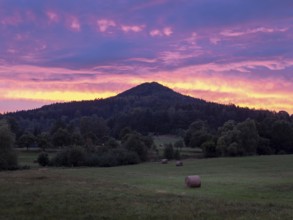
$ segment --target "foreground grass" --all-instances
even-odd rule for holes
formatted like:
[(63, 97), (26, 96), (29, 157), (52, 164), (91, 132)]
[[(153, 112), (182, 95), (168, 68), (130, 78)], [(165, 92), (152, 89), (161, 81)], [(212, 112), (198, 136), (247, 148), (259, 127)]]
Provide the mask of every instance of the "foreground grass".
[[(37, 169), (9, 172), (0, 172), (0, 219), (196, 219), (293, 219), (293, 155), (285, 155), (281, 156), (272, 156), (237, 158), (229, 158), (190, 160), (184, 160), (184, 167), (175, 167), (174, 162), (164, 165), (156, 163), (147, 163), (138, 165), (109, 168), (73, 168), (67, 169), (59, 168)], [(197, 189), (189, 189), (184, 186), (184, 177), (193, 174), (201, 175), (202, 187)]]

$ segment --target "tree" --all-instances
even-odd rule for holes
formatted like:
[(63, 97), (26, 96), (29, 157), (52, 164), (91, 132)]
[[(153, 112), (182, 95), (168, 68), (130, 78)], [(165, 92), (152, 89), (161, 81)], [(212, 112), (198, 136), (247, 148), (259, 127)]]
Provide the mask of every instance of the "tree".
[(38, 165), (45, 166), (49, 165), (49, 157), (47, 153), (41, 153), (41, 155), (40, 153), (37, 159), (38, 162), (40, 164)]
[(51, 147), (51, 144), (50, 137), (49, 133), (44, 132), (42, 133), (41, 134), (37, 136), (36, 140), (37, 140), (38, 147), (41, 148), (44, 152), (47, 148)]
[(60, 147), (69, 146), (72, 142), (71, 136), (67, 130), (62, 128), (60, 128), (53, 134), (52, 139), (53, 143), (55, 146), (56, 147)]
[(208, 141), (204, 143), (201, 146), (202, 150), (203, 148), (204, 156), (207, 157), (216, 157), (217, 155), (216, 145), (214, 141)]
[(143, 140), (143, 136), (138, 133), (130, 133), (132, 134), (128, 134), (123, 144), (123, 147), (130, 151), (136, 152), (139, 157), (141, 161), (146, 161), (148, 157), (148, 148), (144, 142)]
[(248, 119), (243, 122), (237, 124), (233, 121), (227, 121), (223, 126), (219, 128), (220, 135), (217, 142), (217, 151), (220, 155), (225, 156), (233, 156), (254, 155), (257, 153), (257, 149), (259, 142), (260, 137), (259, 137), (255, 122), (254, 120)]
[(184, 146), (184, 142), (181, 138), (180, 140), (178, 140), (174, 143), (174, 147), (178, 149), (178, 150), (182, 150), (180, 149), (184, 148), (185, 144)]
[(186, 146), (194, 148), (199, 147), (205, 142), (212, 139), (213, 138), (211, 134), (210, 134), (208, 130), (208, 126), (206, 122), (201, 120), (197, 120), (190, 125), (188, 130), (187, 131), (184, 139), (185, 141)]
[(1, 120), (0, 123), (0, 170), (7, 169), (17, 168), (17, 157), (16, 153), (13, 148), (14, 143), (15, 139), (15, 135), (12, 132), (7, 122), (3, 120)]
[(251, 119), (248, 119), (238, 124), (237, 125), (237, 129), (240, 131), (239, 136), (239, 146), (242, 148), (245, 155), (255, 155), (257, 151), (257, 147), (259, 143), (259, 140), (260, 138), (257, 130), (255, 121)]
[(32, 133), (28, 132), (24, 134), (19, 138), (18, 143), (19, 147), (22, 147), (27, 148), (27, 152), (29, 148), (33, 147), (36, 141), (36, 140), (35, 136)]
[(174, 149), (172, 144), (166, 144), (164, 150), (164, 158), (169, 159), (174, 159)]
[(277, 120), (279, 121), (275, 121), (272, 126), (272, 135), (271, 133), (272, 139), (272, 144), (276, 151), (278, 154), (278, 152), (293, 153), (293, 125), (287, 121), (281, 120)]
[(98, 117), (94, 115), (95, 116), (88, 117), (90, 116), (85, 116), (80, 119), (80, 131), (82, 136), (88, 138), (92, 138), (92, 142), (95, 144), (100, 144), (104, 142), (104, 138), (109, 135), (109, 129), (104, 119)]

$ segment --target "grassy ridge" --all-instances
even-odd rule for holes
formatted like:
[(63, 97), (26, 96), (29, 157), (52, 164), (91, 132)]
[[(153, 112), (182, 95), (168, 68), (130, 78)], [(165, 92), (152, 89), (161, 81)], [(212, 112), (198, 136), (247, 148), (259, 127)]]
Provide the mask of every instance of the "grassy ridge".
[[(174, 162), (164, 165), (156, 163), (146, 163), (133, 166), (128, 166), (109, 168), (83, 168), (61, 169), (57, 168), (37, 169), (0, 173), (0, 219), (195, 219), (293, 219), (293, 155), (272, 156), (237, 158), (227, 158), (192, 160), (184, 160), (184, 167), (175, 167)], [(202, 181), (202, 187), (198, 189), (189, 189), (184, 186), (184, 177), (191, 174), (200, 174)]]

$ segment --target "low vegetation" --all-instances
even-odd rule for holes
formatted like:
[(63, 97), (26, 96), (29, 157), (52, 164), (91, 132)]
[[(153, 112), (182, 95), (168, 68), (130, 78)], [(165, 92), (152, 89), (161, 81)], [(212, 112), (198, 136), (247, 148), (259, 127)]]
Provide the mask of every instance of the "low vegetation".
[(15, 152), (13, 147), (15, 139), (15, 135), (11, 132), (9, 125), (5, 120), (0, 120), (0, 171), (3, 170), (12, 169), (16, 169), (18, 165), (17, 161), (17, 157), (16, 152)]
[[(163, 165), (156, 162), (149, 162), (136, 165), (107, 168), (33, 168), (29, 170), (0, 172), (0, 219), (140, 219), (223, 219), (231, 220), (256, 219), (273, 220), (277, 219), (288, 220), (293, 219), (293, 155), (276, 155), (272, 156), (259, 156), (236, 158), (193, 159), (184, 160), (184, 167), (175, 167), (175, 160)], [(201, 187), (193, 189), (186, 187), (184, 181), (187, 175), (199, 175), (201, 179)], [(29, 152), (20, 152), (21, 165), (30, 164), (33, 153), (37, 159), (38, 153)], [(25, 162), (24, 157), (30, 160)]]

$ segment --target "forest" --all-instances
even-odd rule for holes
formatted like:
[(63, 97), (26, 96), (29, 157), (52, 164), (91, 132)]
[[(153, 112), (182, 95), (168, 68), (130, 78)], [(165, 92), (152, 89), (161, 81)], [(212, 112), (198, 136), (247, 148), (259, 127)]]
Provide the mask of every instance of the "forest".
[[(141, 84), (114, 97), (90, 101), (51, 104), (38, 109), (8, 113), (0, 116), (0, 149), (9, 148), (42, 149), (43, 153), (38, 158), (43, 165), (64, 166), (113, 166), (138, 163), (153, 159), (157, 157), (158, 146), (154, 144), (153, 139), (154, 135), (170, 134), (179, 136), (182, 140), (174, 144), (174, 154), (183, 147), (200, 148), (204, 157), (239, 156), (276, 154), (293, 154), (293, 116), (284, 111), (277, 112), (244, 108), (233, 105), (224, 105), (210, 102), (182, 95), (160, 84), (154, 82)], [(49, 149), (55, 149), (59, 150), (54, 158), (48, 158), (45, 151)], [(9, 167), (5, 161), (6, 157), (1, 156), (0, 166), (4, 168)], [(11, 167), (15, 167), (16, 161), (11, 157)], [(3, 155), (8, 150), (1, 150)], [(167, 149), (171, 145), (163, 147)]]

